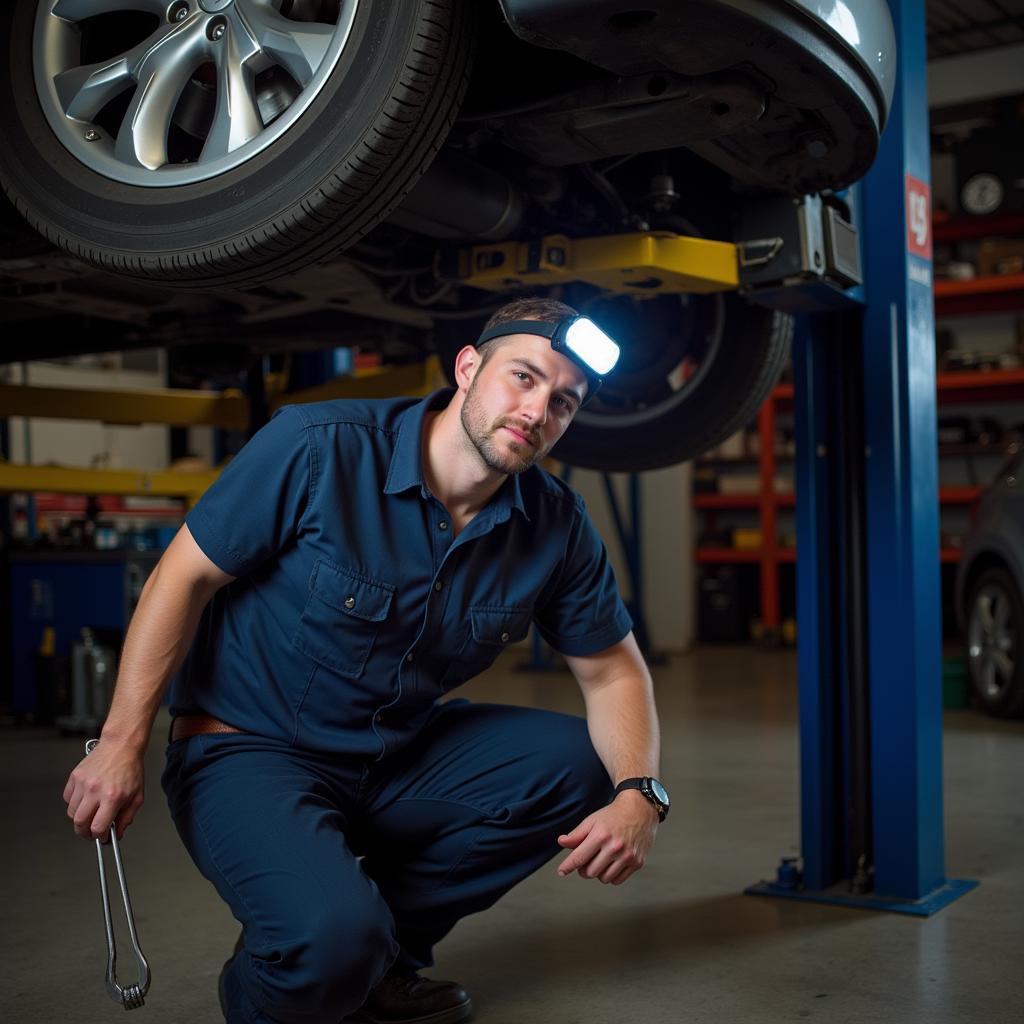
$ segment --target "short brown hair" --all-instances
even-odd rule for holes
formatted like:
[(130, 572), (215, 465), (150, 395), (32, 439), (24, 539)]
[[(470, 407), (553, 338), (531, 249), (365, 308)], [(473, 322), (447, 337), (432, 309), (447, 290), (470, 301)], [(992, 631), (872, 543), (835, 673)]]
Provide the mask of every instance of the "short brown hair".
[(515, 299), (503, 306), (492, 315), (484, 327), (484, 331), (502, 324), (519, 320), (534, 320), (557, 323), (565, 318), (578, 315), (574, 308), (558, 300), (538, 296)]
[[(536, 296), (515, 299), (498, 309), (490, 318), (481, 332), (482, 334), (493, 327), (519, 320), (535, 320), (545, 322), (556, 323), (568, 317), (579, 315), (574, 308), (558, 300)], [(500, 336), (475, 346), (482, 354), (481, 367), (485, 365), (507, 338)]]

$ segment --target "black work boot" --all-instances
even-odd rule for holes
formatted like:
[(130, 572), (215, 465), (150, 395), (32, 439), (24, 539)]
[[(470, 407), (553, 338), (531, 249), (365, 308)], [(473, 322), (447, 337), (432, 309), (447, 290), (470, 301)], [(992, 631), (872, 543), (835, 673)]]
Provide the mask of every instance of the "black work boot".
[(408, 969), (392, 968), (370, 993), (361, 1009), (345, 1018), (344, 1024), (461, 1024), (472, 1016), (472, 1003), (464, 989), (456, 982), (428, 980)]
[(228, 1013), (225, 991), (225, 974), (238, 953), (244, 947), (244, 932), (241, 932), (237, 940), (232, 954), (224, 964), (218, 977), (218, 997), (221, 1009), (226, 1021)]

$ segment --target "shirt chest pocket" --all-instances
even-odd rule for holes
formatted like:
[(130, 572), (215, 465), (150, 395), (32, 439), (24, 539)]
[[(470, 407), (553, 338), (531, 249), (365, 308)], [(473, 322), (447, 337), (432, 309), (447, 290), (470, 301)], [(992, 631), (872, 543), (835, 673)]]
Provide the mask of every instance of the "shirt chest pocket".
[(470, 608), (469, 621), (470, 626), (464, 645), (457, 658), (453, 659), (441, 681), (441, 690), (447, 690), (464, 682), (483, 671), (490, 666), (508, 645), (518, 642), (526, 637), (531, 621), (532, 609), (519, 607), (474, 606)]
[(292, 640), (294, 646), (319, 663), (342, 675), (355, 678), (362, 674), (381, 626), (387, 618), (395, 589), (392, 585), (370, 579), (318, 560), (310, 577), (310, 590), (300, 622)]

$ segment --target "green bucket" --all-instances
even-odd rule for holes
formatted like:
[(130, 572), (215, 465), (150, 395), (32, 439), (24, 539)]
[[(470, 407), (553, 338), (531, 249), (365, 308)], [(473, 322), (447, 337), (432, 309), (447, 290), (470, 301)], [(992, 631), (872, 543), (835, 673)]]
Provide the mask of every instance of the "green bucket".
[(969, 682), (966, 662), (963, 657), (956, 656), (943, 658), (942, 669), (943, 707), (947, 709), (962, 709), (968, 707), (969, 701)]

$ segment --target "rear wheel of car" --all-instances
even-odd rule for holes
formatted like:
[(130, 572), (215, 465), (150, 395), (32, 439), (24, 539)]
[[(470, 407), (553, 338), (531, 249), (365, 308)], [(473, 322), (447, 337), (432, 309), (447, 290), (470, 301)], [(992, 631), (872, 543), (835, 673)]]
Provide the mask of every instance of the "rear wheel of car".
[(667, 296), (656, 299), (606, 299), (588, 304), (584, 310), (622, 343), (621, 361), (592, 401), (582, 409), (552, 455), (574, 465), (605, 471), (635, 472), (666, 467), (701, 455), (749, 423), (778, 380), (789, 359), (793, 322), (789, 315), (756, 306), (733, 294), (706, 296)]
[(997, 717), (1021, 717), (1024, 712), (1024, 600), (1011, 574), (1003, 568), (991, 568), (981, 574), (971, 588), (966, 617), (968, 669), (974, 696), (984, 710)]
[(160, 283), (205, 287), (249, 284), (291, 272), (347, 247), (385, 217), (424, 172), (446, 136), (468, 82), (472, 46), (471, 5), (459, 0), (47, 0), (11, 0), (0, 15), (0, 49), (6, 69), (0, 89), (0, 118), (5, 127), (5, 144), (0, 151), (0, 181), (11, 200), (39, 232), (64, 249), (105, 269)]

